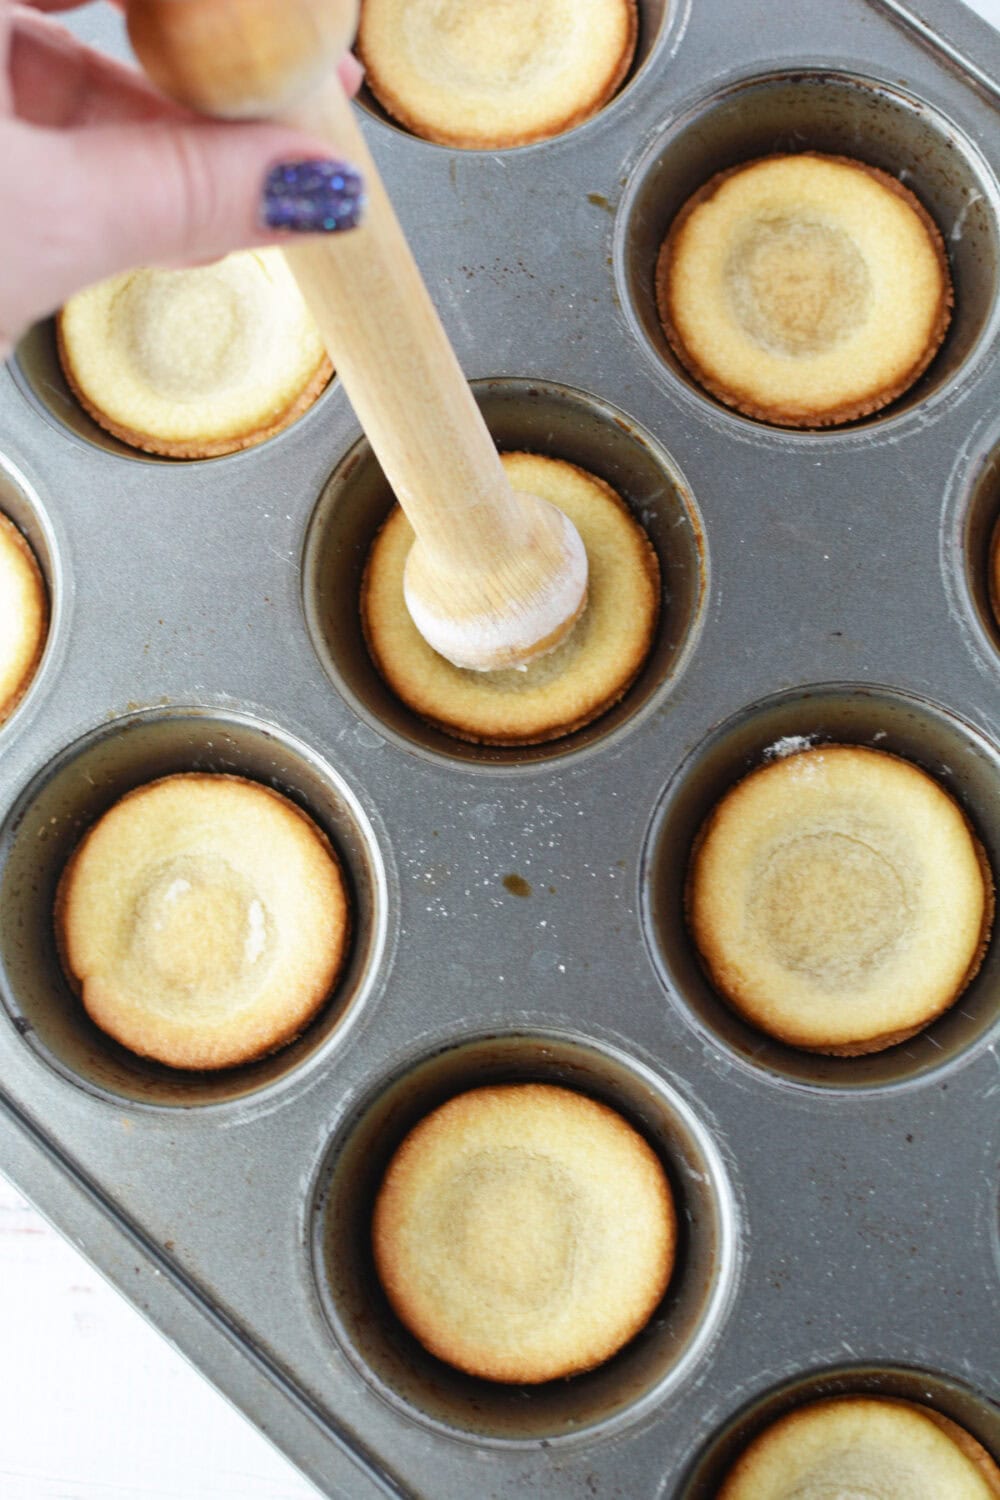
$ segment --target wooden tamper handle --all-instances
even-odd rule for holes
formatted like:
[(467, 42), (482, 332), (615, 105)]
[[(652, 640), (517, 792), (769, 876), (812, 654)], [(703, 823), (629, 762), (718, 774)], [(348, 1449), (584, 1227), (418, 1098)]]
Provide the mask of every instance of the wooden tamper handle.
[(483, 670), (519, 666), (560, 642), (586, 605), (587, 557), (576, 530), (555, 506), (512, 489), (410, 251), (336, 72), (336, 63), (354, 36), (358, 0), (130, 0), (128, 18), (133, 47), (150, 76), (167, 94), (206, 113), (228, 117), (273, 116), (331, 143), (336, 153), (362, 171), (367, 205), (362, 224), (349, 231), (290, 244), (284, 249), (371, 445), (417, 536), (406, 565), (405, 595), (414, 623), (433, 647), (458, 666)]

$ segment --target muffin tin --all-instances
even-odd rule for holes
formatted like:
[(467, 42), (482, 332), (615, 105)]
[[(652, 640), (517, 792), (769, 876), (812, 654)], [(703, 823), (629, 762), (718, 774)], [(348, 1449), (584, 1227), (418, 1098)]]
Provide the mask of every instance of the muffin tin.
[[(65, 392), (48, 323), (32, 330), (0, 384), (0, 503), (34, 542), (55, 603), (49, 645), (33, 689), (0, 733), (0, 1114), (5, 1170), (330, 1496), (465, 1500), (471, 1495), (707, 1500), (740, 1441), (794, 1401), (838, 1390), (879, 1390), (938, 1406), (1000, 1456), (998, 1154), (1000, 1143), (1000, 943), (954, 1011), (903, 1046), (865, 1059), (820, 1058), (779, 1046), (737, 1021), (707, 986), (682, 925), (683, 872), (691, 837), (715, 796), (763, 756), (798, 736), (879, 745), (920, 763), (960, 800), (1000, 873), (1000, 631), (990, 612), (987, 561), (1000, 503), (1000, 422), (996, 415), (1000, 311), (1000, 38), (950, 0), (925, 0), (918, 17), (897, 0), (813, 0), (782, 10), (639, 0), (643, 33), (633, 78), (600, 116), (555, 141), (495, 154), (453, 152), (412, 139), (368, 109), (372, 143), (456, 347), (499, 443), (570, 458), (614, 484), (647, 526), (664, 569), (664, 614), (650, 663), (621, 706), (566, 741), (519, 751), (461, 745), (419, 723), (390, 696), (367, 660), (355, 608), (365, 549), (391, 500), (338, 382), (299, 423), (258, 450), (202, 463), (155, 461), (97, 432)], [(396, 1324), (374, 1281), (365, 1229), (379, 1169), (416, 1117), (461, 1087), (511, 1078), (567, 1082), (622, 1109), (662, 1155), (683, 1213), (679, 1271), (646, 1332), (597, 1372), (536, 1390), (489, 1386), (437, 1365)], [(235, 771), (275, 785), (313, 813), (342, 853), (358, 918), (349, 971), (331, 1008), (285, 1053), (212, 1078), (171, 1073), (123, 1053), (82, 1018), (57, 968), (49, 915), (57, 874), (82, 831), (130, 786), (184, 768)], [(776, 430), (723, 409), (677, 368), (656, 322), (652, 264), (674, 209), (715, 170), (765, 152), (800, 147), (857, 155), (905, 178), (938, 220), (952, 258), (958, 310), (942, 353), (908, 396), (868, 421), (820, 434)], [(113, 22), (90, 18), (91, 36), (112, 39)]]

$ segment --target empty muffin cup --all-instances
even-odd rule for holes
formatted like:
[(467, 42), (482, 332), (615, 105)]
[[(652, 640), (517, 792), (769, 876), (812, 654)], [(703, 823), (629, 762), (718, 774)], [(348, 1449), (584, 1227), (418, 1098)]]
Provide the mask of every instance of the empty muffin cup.
[[(141, 712), (101, 727), (60, 754), (21, 795), (0, 834), (0, 985), (13, 1024), (34, 1052), (67, 1078), (100, 1097), (138, 1105), (195, 1107), (234, 1101), (285, 1082), (341, 1040), (359, 1016), (377, 978), (387, 930), (386, 882), (382, 860), (370, 823), (353, 793), (337, 774), (292, 737), (243, 714), (189, 708)], [(127, 793), (164, 777), (193, 772), (239, 776), (279, 792), (307, 815), (331, 841), (343, 874), (351, 922), (349, 947), (332, 994), (301, 1035), (262, 1060), (213, 1071), (193, 1072), (168, 1067), (127, 1050), (92, 1023), (64, 974), (57, 947), (53, 910), (62, 873), (86, 831)]]
[[(327, 1150), (316, 1182), (310, 1236), (319, 1297), (336, 1339), (366, 1380), (387, 1400), (435, 1429), (480, 1445), (578, 1441), (617, 1430), (648, 1411), (693, 1374), (719, 1330), (736, 1293), (740, 1253), (736, 1202), (718, 1146), (686, 1100), (668, 1083), (609, 1043), (533, 1029), (446, 1042), (405, 1067), (351, 1109)], [(505, 1384), (466, 1374), (429, 1353), (394, 1314), (377, 1276), (371, 1243), (374, 1203), (391, 1157), (412, 1128), (446, 1100), (485, 1085), (543, 1083), (575, 1091), (612, 1108), (646, 1140), (666, 1172), (677, 1213), (676, 1259), (667, 1290), (645, 1327), (612, 1358), (583, 1374), (536, 1384)]]

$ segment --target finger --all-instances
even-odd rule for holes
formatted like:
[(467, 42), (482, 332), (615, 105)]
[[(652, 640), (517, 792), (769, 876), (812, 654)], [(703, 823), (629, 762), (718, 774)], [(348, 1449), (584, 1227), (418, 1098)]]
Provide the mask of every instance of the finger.
[(13, 114), (28, 123), (61, 128), (83, 125), (189, 117), (188, 112), (164, 98), (143, 76), (123, 63), (79, 43), (68, 31), (40, 15), (22, 11), (15, 19), (10, 42), (10, 72)]
[(337, 69), (341, 84), (349, 97), (353, 98), (358, 92), (364, 80), (365, 72), (363, 65), (353, 53), (348, 52), (341, 58)]
[(153, 263), (177, 264), (216, 258), (240, 246), (281, 242), (284, 236), (261, 227), (267, 203), (272, 221), (303, 229), (350, 228), (360, 215), (360, 188), (356, 175), (329, 170), (285, 177), (280, 194), (265, 199), (265, 185), (275, 164), (329, 159), (330, 149), (293, 130), (264, 124), (226, 125), (213, 123), (100, 126), (78, 131), (42, 131), (10, 121), (0, 130), (0, 154), (9, 168), (8, 210), (0, 218), (0, 333), (13, 336), (30, 321), (53, 310), (75, 290), (128, 267)]
[[(38, 27), (49, 26), (52, 34), (62, 37), (75, 48), (83, 50), (65, 29), (45, 20), (38, 12), (77, 10), (91, 0), (23, 0), (13, 4), (8, 0), (0, 0), (0, 117), (22, 111), (15, 103), (17, 92), (10, 74), (15, 64), (12, 55), (14, 37), (17, 31), (28, 26)], [(37, 113), (29, 107), (22, 116), (27, 119), (34, 119)], [(108, 0), (117, 11), (123, 8), (118, 0)]]
[[(81, 8), (86, 5), (92, 3), (92, 0), (16, 0), (13, 10), (33, 10), (47, 12), (58, 12)], [(124, 9), (124, 0), (106, 0), (112, 7), (119, 10)]]

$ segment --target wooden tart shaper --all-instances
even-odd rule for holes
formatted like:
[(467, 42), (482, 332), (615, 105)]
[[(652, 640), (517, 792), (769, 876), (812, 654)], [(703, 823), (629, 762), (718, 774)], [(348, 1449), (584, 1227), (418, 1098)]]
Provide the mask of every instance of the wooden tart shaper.
[(656, 553), (644, 532), (611, 486), (571, 464), (531, 453), (504, 453), (502, 465), (514, 489), (533, 493), (563, 510), (580, 533), (588, 556), (588, 607), (561, 646), (521, 668), (482, 673), (460, 669), (434, 651), (421, 636), (405, 608), (402, 577), (412, 532), (401, 510), (392, 512), (372, 545), (363, 580), (361, 605), (364, 633), (375, 665), (392, 690), (418, 715), (455, 738), (489, 744), (527, 745), (559, 738), (593, 721), (619, 700), (638, 676), (652, 646), (660, 608), (660, 571)]

